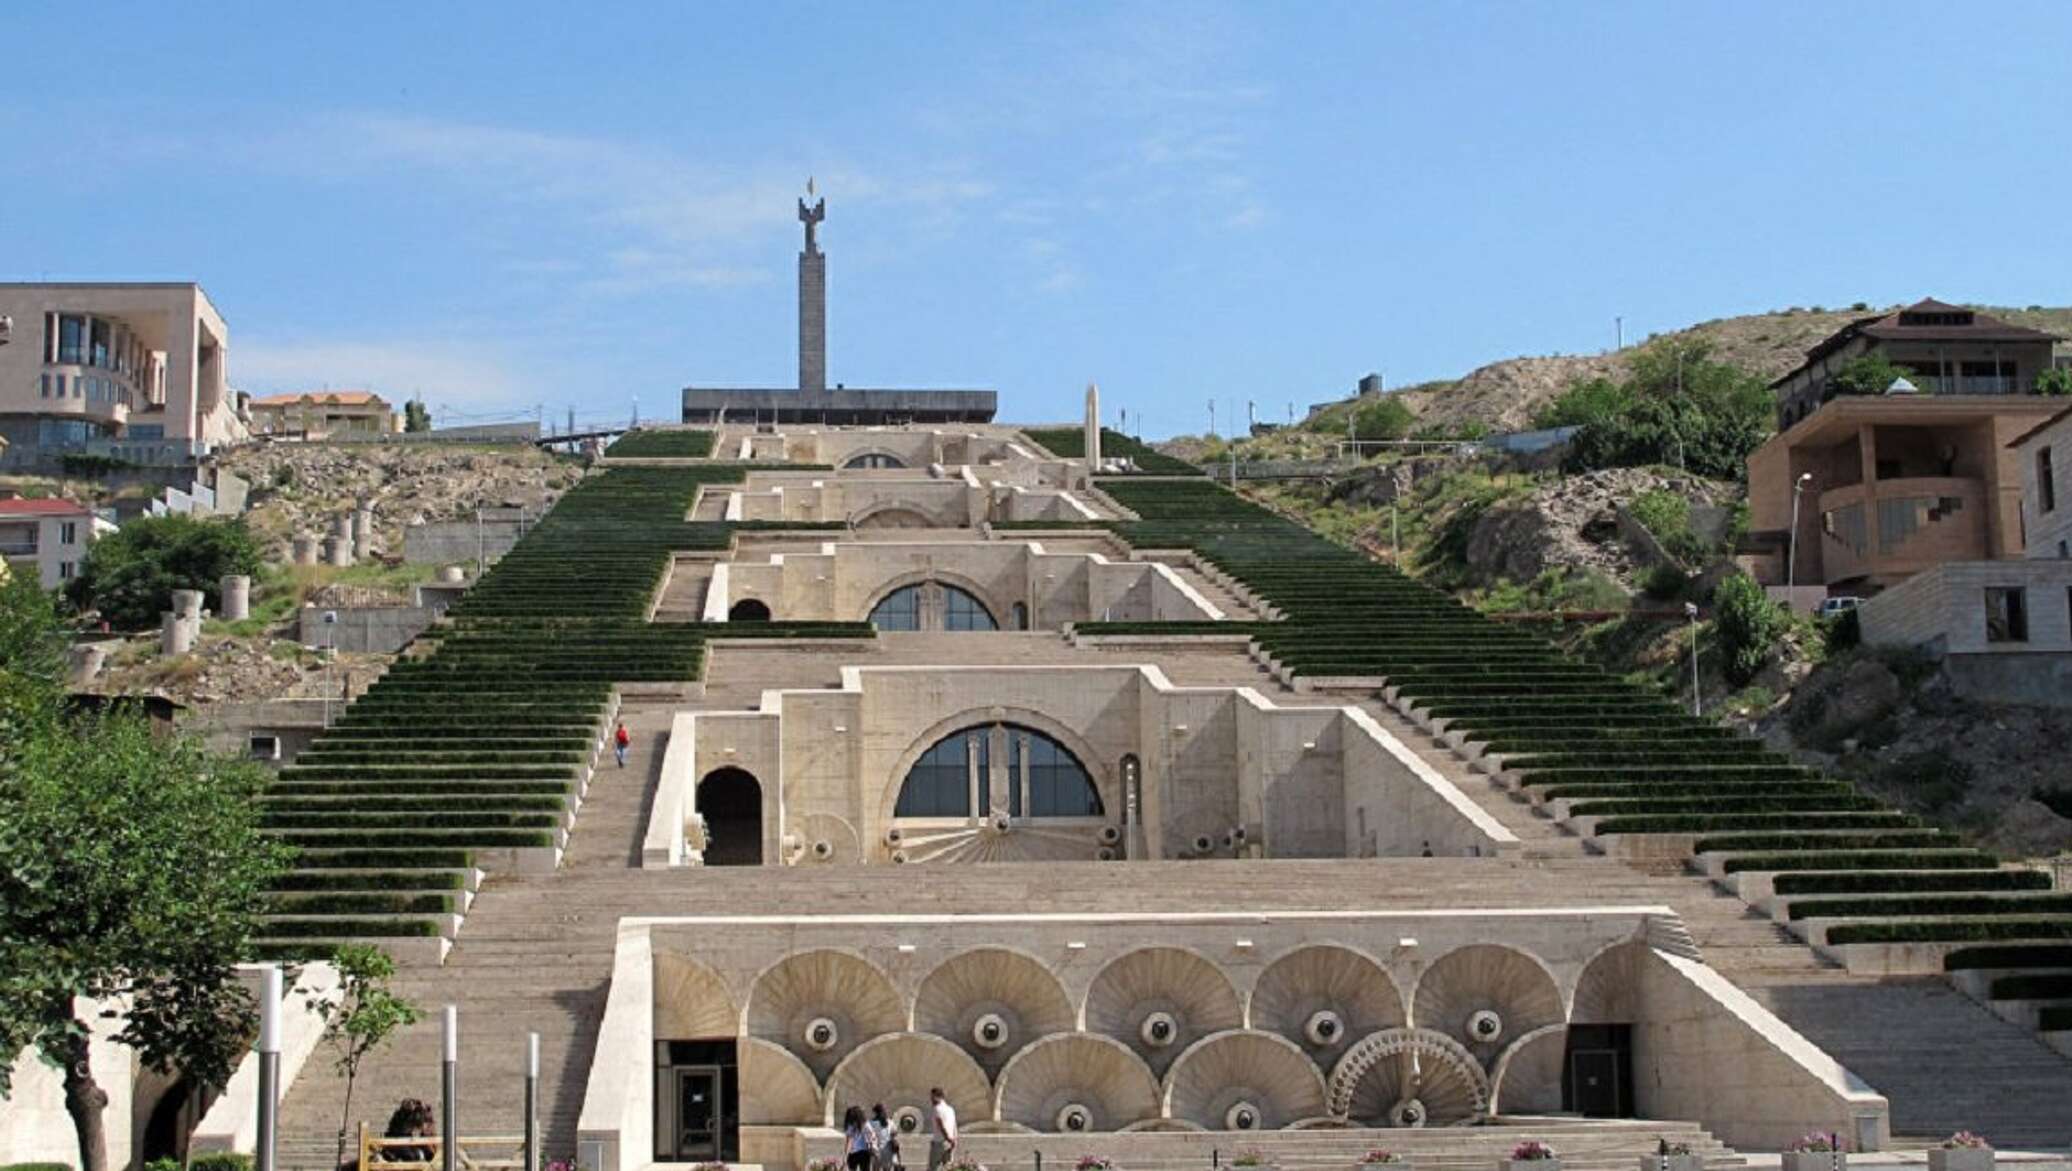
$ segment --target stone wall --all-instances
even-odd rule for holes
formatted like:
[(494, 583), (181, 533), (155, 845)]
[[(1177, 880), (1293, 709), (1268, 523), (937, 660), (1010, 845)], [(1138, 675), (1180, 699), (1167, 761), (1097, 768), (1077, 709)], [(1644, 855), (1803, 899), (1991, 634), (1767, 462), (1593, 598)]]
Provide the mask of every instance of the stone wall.
[(431, 523), (409, 526), (404, 529), (404, 560), (410, 564), (453, 564), (473, 561), (480, 555), (491, 563), (509, 551), (531, 526), (531, 522), (521, 518), (499, 517), (478, 523), (473, 520)]
[[(1864, 643), (1872, 645), (1927, 646), (1949, 655), (1986, 655), (2010, 657), (2072, 654), (2072, 574), (2072, 561), (2028, 559), (2013, 561), (1965, 561), (1940, 565), (1864, 601), (1858, 611)], [(2022, 587), (2029, 638), (2021, 642), (1987, 640), (1986, 588)]]
[[(328, 646), (347, 653), (393, 653), (401, 649), (436, 620), (442, 609), (429, 606), (383, 606), (323, 608), (306, 605), (299, 614), (299, 640), (306, 646)], [(326, 612), (337, 614), (337, 622), (328, 629), (322, 618)]]

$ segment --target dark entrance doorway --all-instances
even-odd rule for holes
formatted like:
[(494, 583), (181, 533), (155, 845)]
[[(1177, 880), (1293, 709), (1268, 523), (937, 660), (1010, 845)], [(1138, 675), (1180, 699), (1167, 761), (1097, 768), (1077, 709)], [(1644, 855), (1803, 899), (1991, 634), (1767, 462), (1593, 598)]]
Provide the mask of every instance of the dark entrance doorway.
[(1567, 1031), (1567, 1048), (1561, 1077), (1564, 1109), (1591, 1118), (1619, 1118), (1635, 1116), (1631, 1063), (1631, 1026), (1627, 1024), (1574, 1024)]
[(766, 622), (771, 620), (772, 615), (768, 606), (762, 601), (750, 598), (735, 602), (728, 611), (728, 622)]
[(736, 1044), (733, 1040), (656, 1041), (655, 1160), (675, 1162), (735, 1162), (739, 1159), (738, 1064)]
[(739, 768), (725, 767), (707, 774), (698, 784), (695, 796), (695, 809), (705, 820), (707, 839), (704, 861), (706, 865), (759, 865), (762, 861), (762, 804), (759, 783), (753, 775)]

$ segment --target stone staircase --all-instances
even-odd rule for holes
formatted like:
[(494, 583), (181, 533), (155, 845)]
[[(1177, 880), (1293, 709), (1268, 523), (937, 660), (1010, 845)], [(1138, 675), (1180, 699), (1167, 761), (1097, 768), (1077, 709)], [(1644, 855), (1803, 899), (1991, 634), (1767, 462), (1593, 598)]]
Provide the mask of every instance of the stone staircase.
[(1527, 858), (1565, 861), (1597, 871), (1601, 901), (1663, 903), (1677, 910), (1710, 965), (1890, 1099), (1894, 1134), (1939, 1138), (1960, 1129), (1971, 1129), (2003, 1144), (2062, 1146), (2072, 1142), (2072, 1063), (2029, 1030), (2002, 1018), (1939, 977), (1882, 978), (1852, 975), (1821, 957), (1768, 916), (1681, 864), (1651, 873), (1591, 852), (1583, 839), (1568, 832), (1378, 699), (1362, 700), (1360, 706), (1520, 838)]

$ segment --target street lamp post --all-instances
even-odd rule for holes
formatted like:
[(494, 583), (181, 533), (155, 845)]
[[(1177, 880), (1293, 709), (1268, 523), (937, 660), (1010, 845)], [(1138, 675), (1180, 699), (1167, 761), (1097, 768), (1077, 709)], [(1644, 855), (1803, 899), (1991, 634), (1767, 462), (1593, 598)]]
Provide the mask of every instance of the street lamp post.
[(1693, 717), (1702, 717), (1702, 690), (1699, 671), (1698, 608), (1695, 604), (1686, 602), (1684, 607), (1691, 635), (1691, 661), (1693, 680)]
[(1803, 491), (1813, 479), (1811, 472), (1804, 472), (1794, 481), (1787, 569), (1788, 596), (1795, 606), (1795, 571), (1796, 547), (1798, 539), (1800, 498)]
[(323, 726), (328, 729), (331, 717), (331, 697), (335, 679), (336, 634), (335, 629), (338, 619), (337, 610), (325, 610), (322, 619), (325, 632), (325, 677), (323, 715)]

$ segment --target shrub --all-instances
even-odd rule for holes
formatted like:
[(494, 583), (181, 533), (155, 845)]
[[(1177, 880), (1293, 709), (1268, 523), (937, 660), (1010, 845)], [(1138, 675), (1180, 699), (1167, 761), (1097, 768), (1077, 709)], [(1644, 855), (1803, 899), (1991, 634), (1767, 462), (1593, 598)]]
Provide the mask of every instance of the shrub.
[(1746, 686), (1765, 665), (1788, 620), (1784, 611), (1767, 597), (1762, 588), (1749, 576), (1737, 574), (1722, 581), (1715, 592), (1716, 626), (1726, 661), (1724, 668), (1727, 677), (1735, 686)]
[(1563, 464), (1573, 472), (1607, 467), (1673, 464), (1716, 478), (1740, 478), (1747, 455), (1770, 433), (1774, 402), (1762, 378), (1737, 366), (1712, 359), (1710, 343), (1700, 340), (1668, 338), (1649, 343), (1628, 357), (1628, 375), (1621, 383), (1602, 378), (1575, 383), (1534, 420), (1541, 426), (1578, 425)]
[[(20, 1163), (0, 1165), (0, 1171), (72, 1171), (70, 1164), (51, 1162), (27, 1162)], [(157, 1171), (157, 1164), (161, 1162), (171, 1162), (177, 1171), (177, 1160), (159, 1160), (147, 1165), (147, 1171)]]
[(1911, 371), (1875, 354), (1867, 354), (1859, 357), (1844, 365), (1828, 382), (1822, 397), (1883, 395), (1895, 380), (1903, 378), (1913, 381)]
[(217, 605), (220, 578), (230, 574), (256, 574), (262, 562), (258, 545), (243, 520), (202, 520), (183, 515), (138, 518), (90, 546), (77, 577), (67, 586), (68, 596), (79, 607), (96, 607), (114, 627), (137, 630), (155, 625), (175, 589), (202, 590), (205, 606)]
[(1351, 420), (1355, 438), (1389, 440), (1404, 438), (1415, 424), (1416, 417), (1404, 403), (1394, 396), (1383, 396), (1377, 400), (1357, 407)]
[(1834, 656), (1861, 644), (1861, 625), (1857, 610), (1851, 609), (1843, 612), (1827, 622), (1825, 628), (1825, 645), (1828, 656)]
[(1648, 596), (1660, 600), (1673, 600), (1682, 596), (1690, 583), (1690, 576), (1682, 567), (1664, 562), (1650, 569), (1644, 581), (1643, 589)]
[(188, 1171), (252, 1171), (253, 1162), (250, 1156), (234, 1152), (209, 1152), (193, 1155), (190, 1160)]

